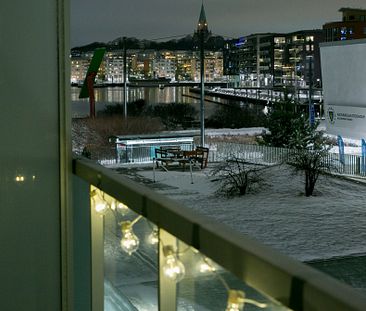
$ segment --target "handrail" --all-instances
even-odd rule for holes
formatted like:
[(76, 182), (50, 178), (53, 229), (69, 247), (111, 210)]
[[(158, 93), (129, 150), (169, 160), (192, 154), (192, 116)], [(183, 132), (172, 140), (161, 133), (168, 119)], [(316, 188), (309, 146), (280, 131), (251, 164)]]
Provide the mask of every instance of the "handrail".
[(240, 233), (207, 217), (200, 215), (183, 205), (153, 191), (113, 171), (84, 158), (74, 158), (73, 163), (73, 173), (93, 185), (127, 205), (134, 211), (189, 245), (194, 247), (245, 282), (249, 285), (279, 301), (293, 310), (366, 310), (366, 298), (351, 287), (340, 282), (320, 272), (282, 254), (254, 240), (248, 236)]

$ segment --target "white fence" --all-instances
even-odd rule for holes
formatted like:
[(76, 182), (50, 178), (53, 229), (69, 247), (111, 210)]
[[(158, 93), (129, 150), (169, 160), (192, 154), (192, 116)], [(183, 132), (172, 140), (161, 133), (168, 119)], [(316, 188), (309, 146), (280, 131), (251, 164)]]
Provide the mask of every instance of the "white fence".
[[(233, 156), (253, 162), (267, 164), (274, 164), (287, 161), (294, 150), (283, 148), (272, 147), (257, 145), (253, 145), (222, 142), (209, 145), (209, 155), (208, 159), (209, 163), (222, 161), (229, 156)], [(135, 147), (133, 150), (133, 157), (128, 161), (122, 160), (118, 158), (115, 148), (96, 148), (91, 151), (91, 159), (95, 160), (101, 164), (106, 166), (115, 165), (121, 165), (135, 163), (152, 163), (154, 155), (151, 151), (152, 146), (144, 146), (142, 147)], [(329, 153), (327, 161), (331, 162), (334, 172), (340, 174), (366, 177), (366, 163), (362, 156), (346, 154), (344, 156), (344, 163), (341, 163), (340, 158), (338, 153)]]
[[(212, 162), (217, 162), (221, 161), (230, 155), (243, 159), (257, 163), (270, 164), (274, 164), (288, 161), (290, 156), (295, 150), (257, 145), (253, 145), (229, 143), (217, 143), (210, 148), (209, 161)], [(329, 154), (326, 160), (332, 164), (333, 173), (357, 176), (366, 176), (366, 163), (365, 159), (358, 155), (344, 154), (344, 163), (341, 163), (339, 153), (329, 153)]]

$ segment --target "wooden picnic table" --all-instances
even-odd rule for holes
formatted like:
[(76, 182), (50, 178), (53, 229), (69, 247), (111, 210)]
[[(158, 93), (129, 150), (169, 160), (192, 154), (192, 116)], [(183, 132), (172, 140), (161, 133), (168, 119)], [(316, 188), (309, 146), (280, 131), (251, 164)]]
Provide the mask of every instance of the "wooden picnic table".
[[(179, 148), (161, 148), (155, 150), (155, 156), (156, 166), (158, 167), (160, 161), (163, 168), (167, 170), (168, 166), (173, 163), (177, 163), (183, 166), (184, 171), (187, 163), (194, 165), (199, 162), (201, 170), (207, 166), (208, 148), (198, 147), (194, 150), (182, 150)], [(165, 167), (163, 166), (165, 163)]]

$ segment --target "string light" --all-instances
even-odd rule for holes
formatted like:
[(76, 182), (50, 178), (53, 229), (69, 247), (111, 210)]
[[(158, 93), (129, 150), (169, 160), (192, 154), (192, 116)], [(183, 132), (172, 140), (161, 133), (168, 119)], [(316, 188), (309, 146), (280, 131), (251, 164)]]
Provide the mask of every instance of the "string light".
[(128, 221), (124, 221), (126, 222), (122, 222), (121, 226), (122, 236), (120, 243), (122, 250), (124, 251), (130, 255), (138, 249), (139, 245), (139, 241), (138, 237), (134, 234), (133, 230), (133, 226), (132, 222)]
[(116, 205), (117, 201), (115, 200), (113, 200), (110, 206), (111, 210), (115, 211), (116, 209)]
[(102, 215), (103, 215), (107, 212), (109, 207), (112, 211), (118, 211), (123, 217), (127, 214), (129, 210), (128, 206), (112, 198), (111, 204), (107, 202), (110, 201), (105, 198), (105, 194), (103, 191), (101, 196), (100, 194), (101, 190), (97, 189), (93, 189), (90, 193), (90, 197), (91, 197), (94, 204), (94, 208), (96, 212)]
[(242, 311), (246, 303), (249, 304), (255, 305), (259, 308), (266, 308), (268, 304), (264, 303), (261, 303), (255, 300), (246, 298), (244, 292), (240, 290), (236, 290), (228, 289), (228, 299), (226, 311)]
[(243, 291), (237, 290), (229, 290), (228, 297), (228, 299), (226, 311), (242, 311), (244, 307), (245, 301), (245, 294)]
[(172, 246), (168, 245), (170, 246), (164, 246), (163, 249), (163, 253), (165, 257), (165, 260), (162, 267), (163, 273), (165, 276), (174, 281), (177, 282), (181, 281), (184, 278), (185, 274), (185, 268), (182, 262), (178, 259)]
[(117, 207), (117, 211), (123, 216), (127, 214), (129, 210), (128, 206), (120, 202), (117, 202), (116, 207)]
[(154, 228), (148, 238), (148, 242), (152, 245), (157, 245), (159, 241), (159, 230), (156, 228)]
[(200, 265), (200, 271), (203, 273), (209, 272), (213, 272), (226, 289), (228, 293), (228, 299), (226, 311), (239, 311), (243, 310), (245, 303), (252, 304), (260, 308), (267, 308), (267, 303), (261, 303), (255, 300), (245, 298), (245, 293), (240, 290), (235, 290), (231, 289), (225, 280), (218, 272), (214, 266), (212, 261), (208, 258), (201, 255), (202, 257), (202, 262)]
[(215, 272), (216, 270), (212, 262), (209, 258), (205, 257), (204, 256), (200, 262), (199, 267), (199, 271), (202, 273), (206, 273)]
[(94, 189), (90, 192), (90, 196), (93, 202), (94, 206), (94, 210), (99, 214), (104, 215), (108, 209), (108, 207), (104, 199), (104, 197), (101, 199), (97, 198), (98, 193), (96, 189)]
[[(214, 273), (219, 279), (228, 291), (228, 297), (227, 306), (225, 311), (242, 311), (244, 307), (245, 303), (252, 304), (260, 308), (266, 308), (267, 304), (256, 301), (251, 299), (245, 298), (245, 294), (243, 291), (230, 289), (227, 283), (217, 271), (213, 263), (208, 257), (203, 256), (199, 265), (199, 271), (202, 273)], [(183, 263), (178, 259), (177, 254), (178, 254), (171, 245), (163, 246), (163, 254), (165, 258), (162, 267), (163, 274), (172, 281), (179, 282), (185, 277), (185, 268)], [(121, 228), (122, 236), (120, 242), (121, 249), (130, 255), (138, 250), (140, 242), (138, 237), (133, 233), (133, 225), (143, 217), (140, 215), (132, 221), (123, 221), (121, 224)], [(100, 201), (96, 199), (99, 189), (94, 189), (89, 193), (94, 203), (95, 211), (100, 214), (105, 214), (109, 207), (112, 211), (117, 211), (123, 215), (127, 214), (129, 210), (128, 206), (114, 199), (109, 205), (104, 197), (104, 192)], [(150, 244), (155, 245), (159, 243), (159, 230), (156, 226), (152, 231), (148, 238)], [(17, 182), (24, 182), (24, 176), (19, 175), (15, 178)], [(192, 249), (194, 253), (199, 253), (199, 251), (189, 246), (187, 249)]]
[(108, 207), (106, 203), (104, 202), (99, 202), (95, 204), (95, 211), (99, 214), (105, 214), (106, 210), (107, 212)]

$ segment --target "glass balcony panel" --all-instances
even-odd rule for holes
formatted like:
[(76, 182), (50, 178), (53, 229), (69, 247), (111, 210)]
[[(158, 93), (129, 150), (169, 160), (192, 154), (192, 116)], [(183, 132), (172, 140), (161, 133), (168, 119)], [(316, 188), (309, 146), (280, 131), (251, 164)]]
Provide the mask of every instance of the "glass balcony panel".
[(91, 205), (93, 210), (94, 216), (103, 218), (104, 240), (103, 244), (104, 280), (104, 310), (108, 311), (121, 310), (140, 310), (153, 311), (158, 310), (158, 251), (157, 246), (158, 239), (155, 226), (144, 218), (135, 213), (122, 203), (105, 193), (96, 188), (91, 187)]
[[(261, 310), (284, 311), (289, 309), (269, 297), (262, 294), (257, 290), (241, 281), (231, 273), (224, 269), (194, 248), (184, 243), (168, 233), (160, 229), (160, 243), (162, 254), (160, 267), (163, 271), (167, 270), (167, 262), (171, 259), (175, 265), (171, 264), (170, 271), (181, 271), (175, 274), (161, 273), (163, 280), (161, 300), (170, 299), (173, 295), (177, 301), (169, 303), (175, 303), (177, 310), (181, 311), (185, 310), (206, 311), (221, 311), (225, 310), (234, 311), (239, 311), (244, 309), (250, 311)], [(174, 279), (169, 288), (170, 292), (175, 287), (175, 293), (168, 293), (164, 294), (164, 282), (170, 282)], [(239, 304), (236, 309), (233, 296), (238, 295)], [(171, 253), (166, 252), (166, 248), (170, 248)]]

